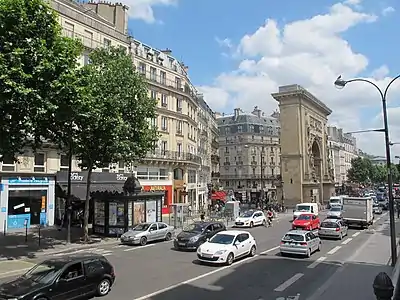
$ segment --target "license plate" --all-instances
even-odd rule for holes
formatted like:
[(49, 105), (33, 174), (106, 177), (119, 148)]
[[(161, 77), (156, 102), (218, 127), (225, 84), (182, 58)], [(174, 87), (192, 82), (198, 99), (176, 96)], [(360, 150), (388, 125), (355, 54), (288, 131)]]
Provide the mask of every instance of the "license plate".
[(180, 243), (182, 242), (178, 243), (178, 245), (183, 246), (185, 246), (185, 243)]
[(210, 258), (212, 257), (212, 254), (202, 254), (203, 257)]

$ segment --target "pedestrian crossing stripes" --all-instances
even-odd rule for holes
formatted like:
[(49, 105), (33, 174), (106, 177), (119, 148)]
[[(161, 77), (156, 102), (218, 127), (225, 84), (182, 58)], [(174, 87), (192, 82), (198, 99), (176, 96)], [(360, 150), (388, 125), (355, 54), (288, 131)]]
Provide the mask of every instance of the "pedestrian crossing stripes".
[(61, 257), (61, 256), (78, 254), (82, 253), (92, 253), (99, 254), (105, 256), (111, 255), (114, 252), (111, 250), (109, 250), (101, 248), (89, 248), (85, 249), (82, 249), (70, 252), (63, 252), (55, 254), (54, 254), (51, 256), (57, 257)]

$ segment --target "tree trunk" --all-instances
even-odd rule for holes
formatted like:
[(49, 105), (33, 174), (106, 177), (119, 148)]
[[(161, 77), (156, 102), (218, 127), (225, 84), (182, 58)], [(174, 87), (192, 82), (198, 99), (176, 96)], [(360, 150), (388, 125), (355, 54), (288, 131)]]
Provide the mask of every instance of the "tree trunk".
[(85, 203), (84, 216), (84, 242), (88, 242), (89, 240), (89, 233), (88, 229), (89, 219), (90, 199), (91, 177), (93, 168), (91, 164), (90, 164), (88, 169), (87, 182), (87, 187)]

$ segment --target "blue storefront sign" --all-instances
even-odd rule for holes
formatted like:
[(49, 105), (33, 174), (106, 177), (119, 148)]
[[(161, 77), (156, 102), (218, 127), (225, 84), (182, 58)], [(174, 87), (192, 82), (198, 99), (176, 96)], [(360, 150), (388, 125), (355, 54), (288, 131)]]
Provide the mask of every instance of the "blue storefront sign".
[(9, 178), (8, 181), (9, 184), (41, 184), (41, 185), (45, 184), (49, 184), (49, 179), (44, 177), (45, 178), (36, 178), (34, 177), (22, 178), (18, 177), (20, 178)]
[(30, 221), (31, 215), (29, 214), (20, 214), (18, 215), (10, 215), (8, 216), (7, 225), (8, 229), (18, 229), (25, 228), (26, 221), (27, 219), (27, 225), (29, 229), (30, 225)]
[(3, 213), (7, 212), (7, 208), (5, 207), (1, 207), (1, 212)]

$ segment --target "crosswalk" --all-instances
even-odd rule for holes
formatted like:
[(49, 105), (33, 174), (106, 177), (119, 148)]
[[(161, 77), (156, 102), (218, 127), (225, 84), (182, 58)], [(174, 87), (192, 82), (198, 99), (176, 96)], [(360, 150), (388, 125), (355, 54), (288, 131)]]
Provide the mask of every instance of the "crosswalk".
[(90, 253), (99, 254), (104, 256), (108, 256), (113, 254), (113, 251), (109, 249), (97, 248), (85, 248), (87, 249), (82, 249), (69, 252), (65, 252), (57, 253), (50, 256), (57, 257), (59, 257), (67, 255), (71, 255), (83, 253)]

